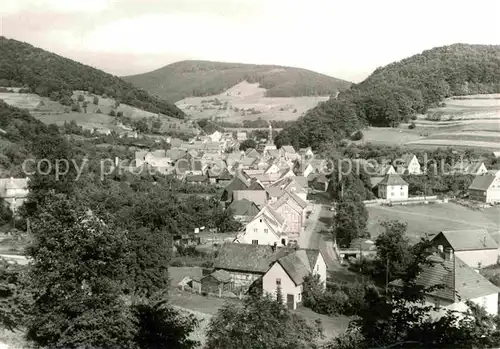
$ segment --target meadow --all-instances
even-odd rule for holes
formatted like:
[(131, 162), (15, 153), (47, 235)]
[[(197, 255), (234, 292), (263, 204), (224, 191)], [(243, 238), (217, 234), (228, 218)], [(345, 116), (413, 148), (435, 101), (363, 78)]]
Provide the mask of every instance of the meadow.
[(409, 123), (404, 123), (395, 128), (371, 127), (364, 130), (364, 139), (358, 142), (388, 145), (397, 145), (409, 148), (464, 147), (477, 148), (489, 150), (500, 150), (500, 94), (491, 94), (489, 95), (481, 95), (454, 97), (446, 99), (441, 107), (429, 109), (428, 113), (424, 115), (418, 115), (414, 122), (416, 127), (409, 130)]
[(244, 81), (217, 95), (201, 97), (191, 97), (175, 102), (177, 106), (193, 119), (208, 118), (216, 119), (227, 122), (241, 123), (245, 120), (250, 120), (261, 118), (264, 120), (277, 120), (292, 121), (296, 119), (308, 110), (314, 107), (320, 102), (328, 100), (330, 96), (292, 97), (265, 97), (266, 89), (260, 88), (258, 83), (252, 84)]
[(484, 229), (488, 230), (495, 238), (500, 238), (500, 207), (492, 207), (476, 211), (454, 203), (447, 203), (437, 204), (397, 206), (368, 206), (369, 217), (367, 228), (373, 239), (385, 230), (379, 223), (383, 221), (396, 220), (408, 223), (407, 235), (413, 242), (417, 242), (420, 238), (429, 234), (433, 235), (445, 230)]
[[(21, 108), (28, 109), (33, 116), (47, 124), (51, 124), (62, 125), (66, 122), (74, 121), (85, 129), (112, 130), (119, 131), (124, 129), (120, 127), (116, 117), (109, 116), (110, 111), (113, 109), (117, 112), (122, 112), (124, 116), (129, 117), (133, 120), (153, 117), (159, 115), (122, 103), (116, 108), (112, 108), (116, 102), (114, 98), (107, 98), (89, 93), (85, 91), (74, 91), (72, 98), (76, 101), (79, 95), (83, 95), (86, 102), (88, 102), (87, 111), (75, 112), (71, 111), (70, 107), (62, 105), (45, 97), (41, 97), (35, 94), (15, 93), (0, 93), (0, 99), (2, 99), (8, 104)], [(162, 121), (162, 131), (174, 130), (178, 132), (194, 133), (195, 129), (189, 120), (183, 120), (160, 114), (160, 118)], [(98, 105), (93, 104), (94, 97), (98, 97)]]

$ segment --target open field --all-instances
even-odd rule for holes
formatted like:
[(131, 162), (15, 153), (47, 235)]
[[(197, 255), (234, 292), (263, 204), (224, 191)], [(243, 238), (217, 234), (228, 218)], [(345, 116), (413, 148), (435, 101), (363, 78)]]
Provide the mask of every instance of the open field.
[(413, 242), (417, 242), (419, 239), (427, 234), (436, 234), (443, 230), (486, 229), (493, 235), (500, 237), (500, 207), (491, 207), (483, 210), (475, 211), (460, 205), (452, 203), (445, 204), (412, 205), (402, 206), (373, 206), (367, 207), (369, 214), (369, 219), (367, 228), (373, 239), (384, 231), (379, 221), (396, 220), (408, 223), (408, 235)]
[(395, 128), (381, 127), (370, 127), (364, 130), (364, 139), (356, 143), (370, 143), (384, 145), (397, 145), (412, 148), (426, 148), (445, 147), (449, 146), (488, 149), (486, 150), (500, 149), (500, 94), (492, 94), (488, 95), (481, 95), (454, 97), (446, 99), (443, 107), (430, 109), (426, 115), (419, 115), (415, 121), (416, 128), (408, 129), (409, 123), (404, 123)]
[(251, 120), (259, 118), (266, 120), (295, 120), (306, 111), (312, 108), (321, 102), (329, 99), (329, 96), (317, 97), (288, 97), (284, 98), (272, 97), (265, 97), (265, 88), (260, 88), (258, 84), (251, 84), (244, 81), (217, 95), (202, 97), (191, 97), (176, 102), (176, 105), (188, 115), (194, 119), (205, 118), (211, 118), (222, 121), (240, 123), (244, 120)]

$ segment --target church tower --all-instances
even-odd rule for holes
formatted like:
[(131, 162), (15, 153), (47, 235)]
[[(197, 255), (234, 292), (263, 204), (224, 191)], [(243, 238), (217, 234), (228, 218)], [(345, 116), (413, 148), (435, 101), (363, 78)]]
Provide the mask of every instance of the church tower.
[(269, 131), (268, 140), (268, 144), (273, 144), (273, 137), (272, 126), (270, 122), (269, 124)]

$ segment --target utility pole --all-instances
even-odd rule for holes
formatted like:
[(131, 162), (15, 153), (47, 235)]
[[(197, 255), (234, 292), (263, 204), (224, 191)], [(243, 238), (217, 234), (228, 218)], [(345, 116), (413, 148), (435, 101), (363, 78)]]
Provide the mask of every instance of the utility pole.
[(389, 276), (389, 259), (387, 255), (386, 260), (386, 281), (385, 292), (387, 295), (388, 290)]

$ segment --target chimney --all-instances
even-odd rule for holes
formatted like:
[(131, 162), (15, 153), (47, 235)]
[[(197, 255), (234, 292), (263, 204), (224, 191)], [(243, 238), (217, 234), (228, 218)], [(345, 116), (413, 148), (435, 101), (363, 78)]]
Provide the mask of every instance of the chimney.
[(452, 248), (448, 247), (444, 249), (444, 260), (447, 261), (451, 261), (453, 256), (453, 252)]

